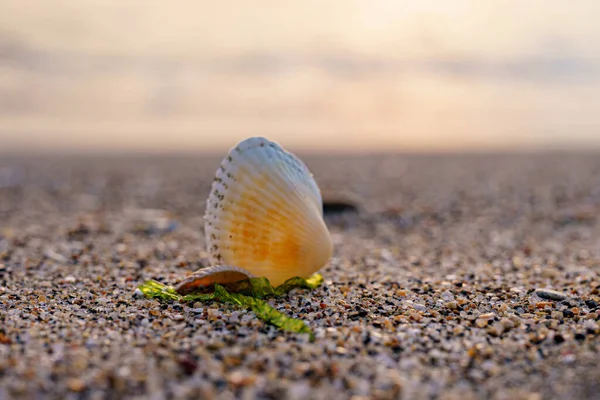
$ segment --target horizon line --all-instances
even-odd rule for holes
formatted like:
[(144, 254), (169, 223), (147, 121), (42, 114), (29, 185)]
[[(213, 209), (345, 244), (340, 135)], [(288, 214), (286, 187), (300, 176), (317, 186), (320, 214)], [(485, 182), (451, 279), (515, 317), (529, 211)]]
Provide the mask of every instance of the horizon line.
[[(358, 150), (344, 149), (340, 150), (324, 149), (309, 149), (296, 146), (284, 149), (303, 156), (363, 157), (378, 156), (472, 156), (499, 155), (593, 155), (600, 153), (600, 146), (541, 146), (537, 147), (527, 146), (467, 147), (463, 149), (452, 148), (444, 149), (437, 148), (405, 149)], [(30, 158), (34, 157), (51, 158), (63, 157), (73, 159), (84, 157), (100, 158), (104, 157), (113, 158), (129, 157), (138, 158), (165, 158), (203, 156), (218, 157), (226, 154), (235, 144), (225, 149), (183, 149), (177, 150), (123, 149), (103, 150), (85, 149), (54, 149), (50, 150), (34, 149), (27, 150), (23, 149), (0, 149), (0, 159), (15, 158)]]

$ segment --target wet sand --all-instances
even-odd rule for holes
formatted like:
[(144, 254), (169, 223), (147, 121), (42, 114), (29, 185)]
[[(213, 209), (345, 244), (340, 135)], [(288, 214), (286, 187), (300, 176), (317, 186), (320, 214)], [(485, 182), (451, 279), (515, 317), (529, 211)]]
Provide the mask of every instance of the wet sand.
[(269, 303), (284, 313), (306, 320), (317, 336), (312, 344), (305, 335), (283, 333), (257, 319), (252, 312), (219, 303), (169, 304), (133, 297), (136, 286), (151, 278), (172, 285), (207, 262), (203, 234), (203, 210), (219, 157), (143, 158), (54, 158), (0, 159), (0, 398), (52, 398), (93, 399), (116, 398), (240, 398), (343, 399), (347, 398), (460, 399), (592, 399), (600, 397), (600, 154), (581, 155), (303, 157), (315, 175), (326, 200), (352, 202), (358, 211), (330, 207), (326, 218), (335, 244), (334, 258), (322, 272), (326, 283), (315, 291), (296, 290)]

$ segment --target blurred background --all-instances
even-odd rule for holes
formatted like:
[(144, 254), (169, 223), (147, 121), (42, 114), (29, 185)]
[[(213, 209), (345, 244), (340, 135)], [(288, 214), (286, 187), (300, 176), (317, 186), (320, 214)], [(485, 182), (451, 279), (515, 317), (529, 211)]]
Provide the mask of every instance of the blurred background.
[(293, 149), (320, 153), (520, 151), (600, 149), (600, 4), (597, 0), (561, 1), (367, 1), (250, 1), (52, 0), (3, 0), (0, 4), (0, 150), (1, 154), (139, 152), (146, 153), (221, 152), (248, 136), (263, 135)]

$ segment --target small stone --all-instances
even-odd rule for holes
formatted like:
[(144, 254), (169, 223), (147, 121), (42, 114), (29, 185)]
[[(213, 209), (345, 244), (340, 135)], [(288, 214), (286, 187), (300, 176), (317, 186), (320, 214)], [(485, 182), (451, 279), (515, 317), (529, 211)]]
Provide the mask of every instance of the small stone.
[(233, 371), (229, 376), (229, 381), (232, 385), (237, 387), (253, 385), (256, 380), (256, 377), (245, 373), (240, 371)]
[(414, 304), (413, 305), (413, 309), (415, 309), (417, 311), (423, 312), (427, 311), (427, 307), (421, 304), (416, 303)]
[(2, 333), (0, 331), (0, 344), (10, 344), (12, 343), (11, 339)]
[(521, 318), (516, 315), (510, 315), (509, 318), (514, 324), (514, 325), (518, 327), (519, 326), (523, 323), (522, 322)]
[(556, 330), (558, 326), (559, 321), (554, 319), (547, 319), (542, 321), (539, 323), (550, 329)]
[(487, 326), (488, 324), (488, 320), (486, 319), (478, 319), (475, 321), (475, 325), (479, 328), (483, 328)]
[(550, 301), (540, 301), (535, 304), (535, 307), (539, 309), (543, 309), (546, 307), (553, 307), (554, 305), (554, 303)]
[(501, 370), (497, 363), (491, 360), (487, 360), (481, 364), (481, 369), (485, 371), (488, 375), (497, 375)]
[(413, 310), (414, 311), (410, 311), (409, 316), (411, 319), (417, 322), (418, 322), (422, 321), (423, 317), (424, 316), (420, 313)]
[(597, 331), (600, 326), (596, 324), (593, 320), (588, 320), (584, 322), (583, 327), (584, 328), (588, 331), (589, 334), (593, 334), (598, 332)]
[(450, 302), (455, 300), (455, 298), (453, 294), (448, 289), (441, 294), (442, 299), (445, 301)]
[(67, 262), (67, 258), (61, 254), (58, 253), (52, 250), (48, 250), (45, 254), (46, 257), (58, 263), (59, 263), (63, 264)]
[(499, 323), (495, 323), (487, 329), (487, 333), (491, 335), (496, 337), (501, 336), (504, 331), (504, 330), (503, 326)]
[(186, 375), (191, 375), (195, 372), (198, 367), (198, 365), (195, 359), (190, 355), (186, 355), (181, 357), (178, 361), (178, 363), (180, 367)]
[(458, 308), (458, 305), (456, 301), (451, 301), (447, 303), (446, 306), (448, 309), (452, 309), (453, 310)]
[(466, 328), (462, 325), (458, 325), (453, 328), (454, 335), (455, 334), (462, 334), (465, 330)]
[(560, 311), (552, 311), (551, 315), (551, 319), (552, 318), (556, 320), (562, 321), (564, 318), (564, 316), (562, 312)]
[(311, 386), (307, 383), (299, 382), (301, 383), (293, 383), (288, 390), (287, 397), (292, 400), (299, 400), (309, 398), (311, 393)]
[(571, 364), (575, 362), (576, 360), (576, 356), (573, 354), (567, 354), (562, 357), (562, 362), (566, 364)]
[(597, 301), (593, 300), (586, 300), (585, 302), (586, 306), (590, 308), (592, 310), (594, 310), (599, 307), (599, 303)]
[(508, 318), (502, 318), (500, 321), (500, 323), (505, 331), (509, 331), (515, 327), (515, 324)]
[(562, 334), (558, 334), (554, 336), (554, 342), (557, 344), (563, 343), (565, 341), (564, 336), (560, 335)]
[(600, 315), (596, 312), (589, 312), (585, 317), (586, 319), (597, 320), (599, 316)]
[(71, 391), (76, 392), (80, 392), (84, 390), (86, 386), (85, 382), (83, 379), (77, 378), (72, 378), (67, 380), (67, 386)]
[(539, 297), (543, 299), (557, 301), (562, 301), (567, 299), (568, 297), (567, 295), (561, 292), (555, 290), (547, 289), (535, 289), (535, 294)]

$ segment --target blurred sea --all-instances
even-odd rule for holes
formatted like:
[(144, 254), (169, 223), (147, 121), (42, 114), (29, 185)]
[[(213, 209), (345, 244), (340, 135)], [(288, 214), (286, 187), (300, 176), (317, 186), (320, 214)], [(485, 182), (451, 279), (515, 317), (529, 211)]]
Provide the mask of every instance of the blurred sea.
[(208, 2), (85, 1), (61, 0), (50, 3), (10, 0), (0, 3), (0, 152), (105, 151), (171, 152), (223, 149), (250, 135), (265, 135), (297, 149), (320, 152), (403, 151), (434, 151), (580, 149), (600, 146), (600, 58), (600, 28), (594, 15), (600, 15), (600, 3), (585, 0), (573, 5), (552, 1), (525, 5), (519, 2), (492, 2), (460, 1), (451, 6), (432, 2), (327, 2), (235, 2), (219, 5)]

